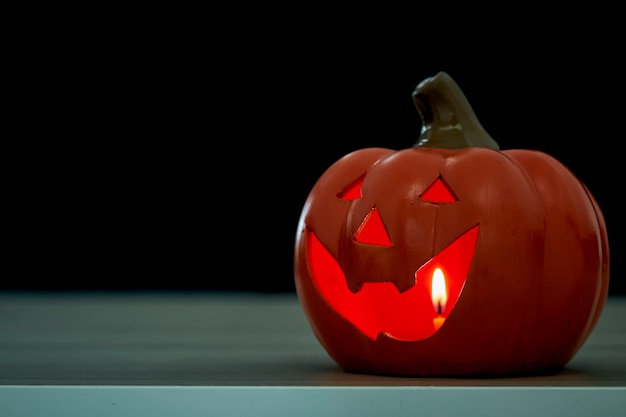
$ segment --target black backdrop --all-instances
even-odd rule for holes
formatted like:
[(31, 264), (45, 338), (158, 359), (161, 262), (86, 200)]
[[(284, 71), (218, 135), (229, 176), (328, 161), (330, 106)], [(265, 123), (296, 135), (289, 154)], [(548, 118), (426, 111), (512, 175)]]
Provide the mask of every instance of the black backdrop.
[(550, 153), (571, 169), (593, 192), (607, 220), (611, 254), (611, 294), (625, 293), (623, 248), (622, 169), (624, 70), (616, 30), (603, 24), (592, 36), (577, 23), (555, 31), (550, 22), (527, 22), (526, 32), (505, 33), (492, 30), (482, 37), (444, 31), (376, 29), (365, 24), (362, 32), (295, 22), (272, 26), (257, 25), (253, 31), (241, 32), (243, 26), (210, 32), (182, 26), (170, 31), (129, 33), (119, 37), (94, 36), (84, 40), (69, 35), (64, 42), (39, 39), (18, 70), (24, 91), (21, 101), (29, 113), (20, 117), (19, 149), (10, 155), (15, 166), (9, 178), (5, 203), (10, 209), (6, 272), (0, 284), (3, 289), (206, 290), (293, 291), (293, 247), (297, 221), (308, 192), (325, 169), (344, 154), (363, 147), (376, 146), (400, 149), (414, 144), (421, 125), (410, 94), (421, 80), (445, 70), (462, 88), (483, 126), (503, 149), (530, 148)]

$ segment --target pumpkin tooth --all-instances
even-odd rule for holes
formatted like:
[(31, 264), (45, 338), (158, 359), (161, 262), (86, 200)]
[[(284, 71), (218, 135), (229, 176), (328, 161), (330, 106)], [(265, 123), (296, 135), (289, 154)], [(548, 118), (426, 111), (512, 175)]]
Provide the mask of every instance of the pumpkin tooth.
[(394, 281), (378, 281), (374, 282), (366, 281), (362, 281), (355, 284), (347, 282), (347, 284), (351, 292), (354, 294), (361, 292), (366, 284), (382, 284), (380, 283), (388, 284), (392, 284), (400, 294), (404, 293), (412, 288), (417, 284), (414, 280), (407, 288), (401, 288), (398, 282)]
[(401, 283), (397, 281), (391, 281), (391, 282), (400, 294), (404, 293), (409, 290), (415, 286), (416, 282), (414, 279), (413, 281), (411, 281), (410, 285), (401, 287), (400, 286)]
[(350, 290), (355, 294), (359, 292), (364, 288), (366, 284), (370, 285), (381, 284), (391, 284), (396, 289), (398, 293), (402, 294), (411, 289), (417, 284), (414, 280), (411, 285), (406, 288), (401, 288), (398, 282), (394, 281), (376, 281), (374, 282), (366, 281), (364, 282), (359, 282), (356, 287), (356, 291)]
[(348, 287), (350, 291), (354, 294), (358, 293), (363, 289), (365, 282), (359, 282), (355, 283), (347, 282)]

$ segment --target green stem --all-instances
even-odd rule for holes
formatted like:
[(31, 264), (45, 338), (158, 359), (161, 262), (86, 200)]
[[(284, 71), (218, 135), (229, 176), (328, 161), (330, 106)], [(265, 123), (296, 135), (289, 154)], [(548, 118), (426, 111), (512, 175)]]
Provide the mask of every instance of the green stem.
[(444, 72), (440, 72), (434, 76), (423, 80), (416, 88), (413, 94), (413, 99), (422, 120), (422, 127), (420, 136), (414, 147), (428, 147), (457, 149), (469, 147), (483, 147), (499, 151), (499, 146), (489, 135), (481, 125), (464, 94), (454, 80)]

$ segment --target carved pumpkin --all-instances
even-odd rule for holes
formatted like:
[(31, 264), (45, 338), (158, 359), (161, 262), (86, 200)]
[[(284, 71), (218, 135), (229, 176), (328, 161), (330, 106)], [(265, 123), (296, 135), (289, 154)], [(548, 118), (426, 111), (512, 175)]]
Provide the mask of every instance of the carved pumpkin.
[(448, 75), (442, 72), (420, 83), (412, 96), (422, 120), (422, 133), (415, 147), (399, 150), (372, 148), (357, 150), (336, 161), (317, 181), (303, 206), (295, 242), (295, 281), (298, 297), (318, 341), (344, 371), (409, 376), (491, 376), (559, 371), (574, 356), (596, 324), (608, 294), (609, 256), (606, 226), (601, 210), (588, 189), (563, 164), (543, 152), (530, 150), (500, 150), (496, 142), (484, 131), (460, 89)]

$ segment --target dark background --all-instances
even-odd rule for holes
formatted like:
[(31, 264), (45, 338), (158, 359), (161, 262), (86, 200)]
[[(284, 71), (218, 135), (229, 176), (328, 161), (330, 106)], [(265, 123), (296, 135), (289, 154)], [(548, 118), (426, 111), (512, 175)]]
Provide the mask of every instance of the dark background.
[(6, 155), (10, 161), (4, 204), (8, 208), (6, 266), (0, 289), (83, 290), (208, 290), (293, 291), (293, 248), (298, 217), (310, 188), (327, 167), (350, 151), (371, 146), (399, 149), (414, 145), (422, 125), (410, 95), (421, 80), (443, 70), (453, 77), (463, 90), (483, 126), (503, 149), (526, 148), (548, 152), (569, 167), (595, 195), (607, 222), (611, 255), (611, 294), (625, 294), (622, 149), (624, 140), (624, 96), (622, 32), (611, 21), (612, 12), (571, 17), (528, 14), (515, 28), (508, 19), (461, 27), (447, 21), (425, 26), (423, 18), (378, 21), (374, 10), (367, 19), (302, 18), (259, 20), (251, 10), (244, 20), (231, 17), (225, 25), (217, 15), (209, 22), (167, 26), (158, 21), (102, 23), (85, 22), (26, 39), (27, 47), (17, 48), (11, 65), (17, 90), (11, 115), (19, 128), (12, 134), (17, 148)]

